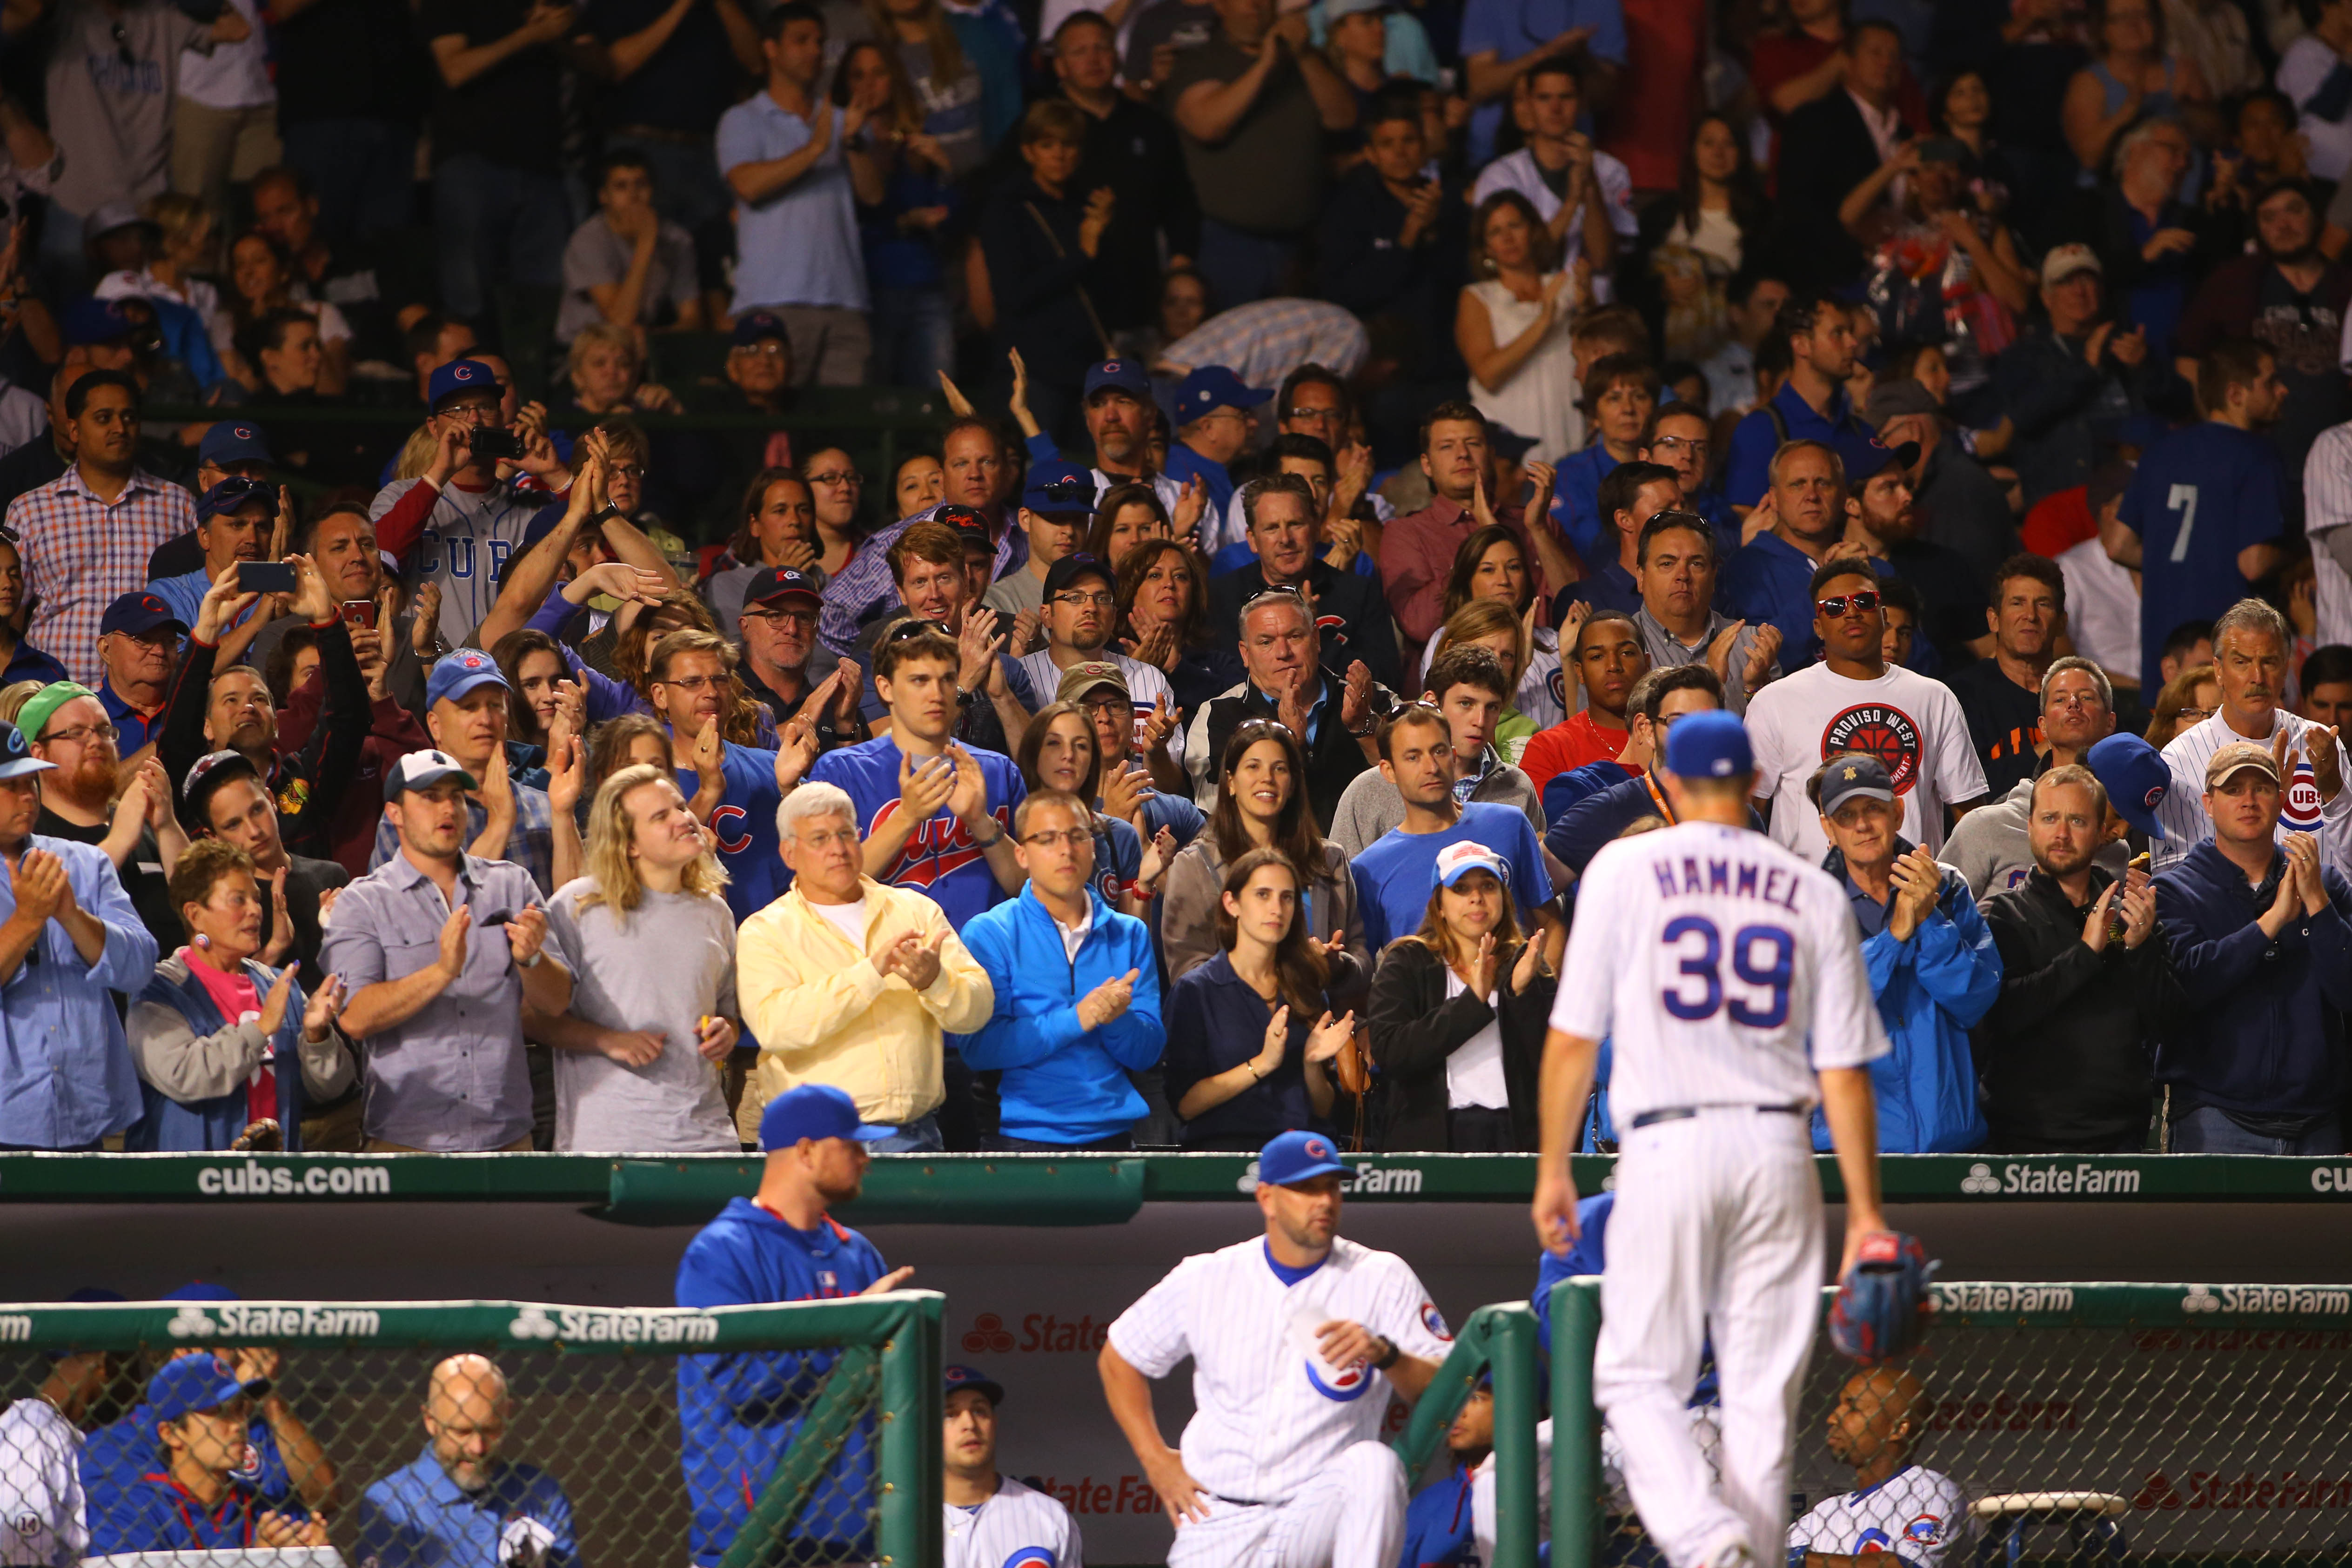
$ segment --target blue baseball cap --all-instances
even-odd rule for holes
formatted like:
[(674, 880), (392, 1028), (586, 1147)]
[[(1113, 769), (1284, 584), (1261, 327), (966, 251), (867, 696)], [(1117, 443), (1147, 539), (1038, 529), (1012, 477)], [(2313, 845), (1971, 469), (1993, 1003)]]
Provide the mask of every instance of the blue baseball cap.
[(1264, 1184), (1292, 1185), (1328, 1174), (1351, 1175), (1351, 1169), (1339, 1160), (1335, 1142), (1328, 1135), (1310, 1131), (1291, 1131), (1278, 1136), (1263, 1147), (1258, 1164), (1258, 1181)]
[(487, 390), (502, 395), (503, 387), (491, 367), (478, 359), (458, 359), (440, 366), (432, 372), (428, 383), (427, 406), (437, 412), (444, 401), (451, 396)]
[(152, 1416), (157, 1422), (173, 1421), (192, 1413), (216, 1408), (247, 1394), (247, 1385), (235, 1376), (233, 1370), (216, 1355), (206, 1353), (171, 1359), (152, 1376), (147, 1388), (147, 1400)]
[(224, 1285), (202, 1281), (192, 1281), (166, 1294), (163, 1300), (191, 1301), (239, 1301), (244, 1299), (232, 1289)]
[(772, 339), (784, 342), (789, 349), (790, 334), (783, 319), (772, 311), (753, 310), (737, 318), (730, 333), (730, 348), (748, 348), (762, 341)]
[(31, 757), (26, 738), (16, 725), (0, 721), (0, 781), (53, 769), (57, 764)]
[(1066, 461), (1057, 460), (1037, 464), (1029, 469), (1020, 505), (1032, 511), (1049, 514), (1092, 514), (1097, 496), (1097, 487), (1090, 470)]
[(2171, 770), (2158, 749), (2139, 735), (2118, 733), (2105, 738), (2089, 748), (2084, 760), (2107, 793), (2110, 804), (2126, 821), (2156, 841), (2168, 841), (2168, 834), (2158, 816), (2159, 805), (2172, 786)]
[(102, 616), (100, 626), (100, 636), (120, 632), (139, 635), (163, 625), (171, 625), (184, 633), (188, 629), (167, 603), (155, 594), (142, 589), (121, 595), (110, 605)]
[(434, 666), (428, 677), (427, 690), (428, 706), (444, 700), (457, 700), (480, 687), (494, 683), (503, 689), (511, 689), (493, 657), (478, 648), (464, 648), (441, 658)]
[(67, 346), (86, 346), (109, 342), (152, 327), (134, 317), (120, 300), (102, 300), (87, 295), (68, 305), (59, 327)]
[(1232, 370), (1221, 365), (1210, 365), (1194, 370), (1185, 377), (1177, 393), (1174, 423), (1180, 426), (1191, 423), (1223, 406), (1250, 408), (1267, 402), (1274, 395), (1271, 390), (1248, 387)]
[(1140, 361), (1130, 359), (1114, 359), (1097, 363), (1088, 369), (1084, 383), (1082, 399), (1090, 400), (1096, 392), (1107, 387), (1123, 390), (1144, 401), (1150, 401), (1152, 394), (1151, 383)]
[(1688, 713), (1677, 720), (1668, 731), (1664, 771), (1682, 778), (1728, 778), (1753, 771), (1754, 763), (1750, 741), (1740, 720), (1729, 712), (1718, 710)]
[(1893, 781), (1882, 759), (1873, 754), (1856, 752), (1839, 757), (1822, 776), (1818, 809), (1822, 816), (1834, 817), (1843, 803), (1853, 798), (1874, 799), (1891, 804), (1897, 798)]
[(1435, 858), (1433, 869), (1433, 888), (1455, 886), (1462, 877), (1474, 870), (1485, 870), (1495, 876), (1507, 890), (1510, 883), (1509, 865), (1497, 852), (1476, 841), (1464, 840), (1446, 846)]
[(761, 1121), (760, 1141), (761, 1151), (771, 1152), (793, 1146), (802, 1140), (846, 1139), (858, 1142), (872, 1142), (895, 1135), (897, 1128), (862, 1122), (855, 1102), (845, 1091), (830, 1085), (809, 1083), (793, 1088), (767, 1104)]
[(274, 521), (278, 511), (277, 489), (263, 480), (233, 475), (224, 479), (207, 489), (197, 503), (196, 513), (199, 523), (224, 513), (234, 513), (248, 504), (257, 502), (267, 508), (266, 516)]
[(999, 1405), (1003, 1402), (1004, 1391), (1001, 1384), (977, 1369), (963, 1365), (950, 1365), (943, 1369), (943, 1396), (967, 1390), (977, 1391), (985, 1395), (992, 1405)]
[(223, 420), (209, 426), (198, 447), (199, 463), (224, 468), (232, 463), (247, 462), (273, 463), (275, 458), (263, 432), (257, 425), (234, 420)]

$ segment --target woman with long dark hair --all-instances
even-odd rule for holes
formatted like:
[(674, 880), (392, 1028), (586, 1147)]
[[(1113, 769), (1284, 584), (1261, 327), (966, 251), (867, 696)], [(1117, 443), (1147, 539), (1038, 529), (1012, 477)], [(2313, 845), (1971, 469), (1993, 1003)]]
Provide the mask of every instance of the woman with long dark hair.
[(1698, 118), (1685, 151), (1675, 200), (1654, 205), (1644, 226), (1643, 247), (1649, 256), (1664, 358), (1704, 361), (1731, 336), (1725, 300), (1726, 286), (1768, 224), (1769, 211), (1747, 139), (1728, 117), (1711, 111)]
[(1184, 1125), (1180, 1142), (1187, 1150), (1256, 1149), (1283, 1131), (1305, 1128), (1328, 1131), (1338, 1089), (1333, 1062), (1353, 1036), (1354, 1014), (1335, 1017), (1327, 992), (1325, 962), (1306, 932), (1297, 869), (1280, 848), (1252, 849), (1231, 864), (1220, 884), (1216, 920), (1218, 952), (1172, 984), (1164, 1010), (1169, 1043), (1163, 1064), (1169, 1100)]
[(1165, 671), (1177, 707), (1188, 716), (1243, 679), (1244, 671), (1235, 650), (1213, 645), (1208, 634), (1205, 611), (1207, 568), (1202, 558), (1181, 540), (1150, 539), (1130, 548), (1117, 563), (1116, 605), (1119, 628), (1118, 645), (1128, 656)]
[(1522, 940), (1503, 861), (1471, 846), (1458, 846), (1440, 861), (1439, 877), (1419, 931), (1391, 943), (1380, 957), (1368, 1010), (1372, 1056), (1385, 1088), (1386, 1127), (1380, 1146), (1386, 1151), (1514, 1152), (1538, 1147), (1537, 1089), (1546, 1031), (1557, 985), (1538, 942)]
[(1170, 865), (1161, 900), (1160, 937), (1163, 959), (1171, 982), (1214, 955), (1220, 890), (1227, 868), (1257, 848), (1277, 849), (1304, 872), (1306, 941), (1328, 931), (1331, 940), (1316, 943), (1327, 965), (1326, 986), (1338, 997), (1358, 995), (1370, 973), (1353, 877), (1344, 849), (1322, 836), (1307, 805), (1304, 753), (1291, 731), (1273, 721), (1254, 718), (1237, 727), (1224, 747), (1218, 800), (1205, 828)]
[(822, 565), (813, 488), (799, 471), (788, 467), (762, 468), (749, 482), (737, 510), (737, 526), (699, 587), (719, 626), (731, 634), (740, 616), (745, 593), (752, 578), (770, 567), (791, 567), (809, 574), (821, 591), (827, 581)]

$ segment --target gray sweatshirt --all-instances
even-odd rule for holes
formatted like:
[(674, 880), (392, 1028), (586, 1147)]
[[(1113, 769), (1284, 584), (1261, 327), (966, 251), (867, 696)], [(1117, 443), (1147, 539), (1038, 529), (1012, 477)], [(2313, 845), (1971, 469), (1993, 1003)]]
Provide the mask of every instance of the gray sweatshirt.
[[(1961, 872), (1976, 900), (2021, 885), (2033, 866), (2029, 839), (2029, 816), (2034, 779), (2021, 780), (2007, 795), (1968, 813), (1951, 833), (1937, 858)], [(2094, 861), (2116, 877), (2124, 875), (2131, 855), (2127, 845), (2119, 840), (2102, 847)]]

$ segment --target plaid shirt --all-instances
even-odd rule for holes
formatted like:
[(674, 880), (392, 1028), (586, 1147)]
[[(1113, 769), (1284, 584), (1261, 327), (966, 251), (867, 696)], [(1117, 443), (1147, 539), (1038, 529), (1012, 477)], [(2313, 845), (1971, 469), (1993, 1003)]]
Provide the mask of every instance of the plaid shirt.
[(1344, 376), (1352, 374), (1370, 354), (1369, 335), (1361, 321), (1345, 308), (1319, 300), (1279, 298), (1252, 302), (1220, 312), (1162, 351), (1161, 361), (1181, 374), (1210, 365), (1224, 365), (1251, 387), (1276, 388), (1291, 371), (1311, 362)]
[(146, 585), (149, 557), (158, 546), (195, 528), (194, 503), (185, 489), (134, 468), (119, 498), (110, 506), (89, 489), (75, 466), (57, 479), (18, 497), (8, 506), (5, 523), (19, 539), (27, 593), (37, 603), (26, 640), (63, 662), (75, 680), (96, 689), (102, 675), (97, 644), (102, 614), (116, 597)]
[[(510, 785), (517, 811), (503, 860), (517, 865), (529, 874), (542, 898), (552, 897), (552, 813), (550, 799), (543, 790), (515, 783)], [(399, 853), (399, 836), (386, 817), (379, 819), (375, 842), (368, 866), (373, 873)], [(487, 826), (487, 808), (478, 800), (468, 797), (465, 843), (470, 847)]]
[[(901, 604), (887, 556), (890, 548), (913, 522), (934, 520), (937, 506), (887, 527), (867, 538), (840, 573), (824, 588), (818, 630), (826, 647), (838, 656), (850, 657), (856, 647), (860, 629), (877, 609), (894, 609)], [(1026, 537), (1017, 521), (1017, 507), (1007, 504), (1003, 535), (998, 543), (992, 576), (1001, 577), (1027, 560)]]

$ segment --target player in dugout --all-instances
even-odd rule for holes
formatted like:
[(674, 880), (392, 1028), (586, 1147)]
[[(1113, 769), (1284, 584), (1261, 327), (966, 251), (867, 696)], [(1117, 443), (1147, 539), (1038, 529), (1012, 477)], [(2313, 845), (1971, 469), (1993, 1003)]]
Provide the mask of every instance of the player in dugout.
[(1906, 1568), (1940, 1568), (1949, 1549), (1969, 1536), (1968, 1502), (1956, 1480), (1912, 1462), (1910, 1455), (1932, 1412), (1931, 1401), (1915, 1373), (1888, 1364), (1856, 1372), (1845, 1384), (1827, 1424), (1826, 1439), (1831, 1454), (1854, 1468), (1854, 1489), (1824, 1499), (1789, 1529), (1788, 1568), (1852, 1568), (1882, 1552), (1898, 1557)]
[(96, 1555), (229, 1551), (248, 1548), (326, 1547), (329, 1543), (325, 1521), (290, 1497), (271, 1507), (243, 1478), (253, 1459), (248, 1433), (256, 1386), (240, 1379), (227, 1362), (214, 1354), (201, 1353), (170, 1360), (149, 1380), (146, 1405), (163, 1447), (163, 1464), (119, 1492), (90, 1521), (91, 1551)]
[(947, 1568), (1083, 1568), (1083, 1544), (1078, 1528), (1061, 1501), (997, 1470), (998, 1408), (1005, 1397), (1003, 1385), (970, 1366), (951, 1365), (944, 1369), (943, 1438), (944, 1561)]
[(509, 1460), (502, 1453), (512, 1407), (505, 1376), (488, 1356), (461, 1352), (435, 1365), (420, 1416), (429, 1442), (417, 1458), (369, 1486), (359, 1507), (360, 1559), (378, 1568), (571, 1568), (578, 1562), (572, 1506), (558, 1479), (534, 1465)]

